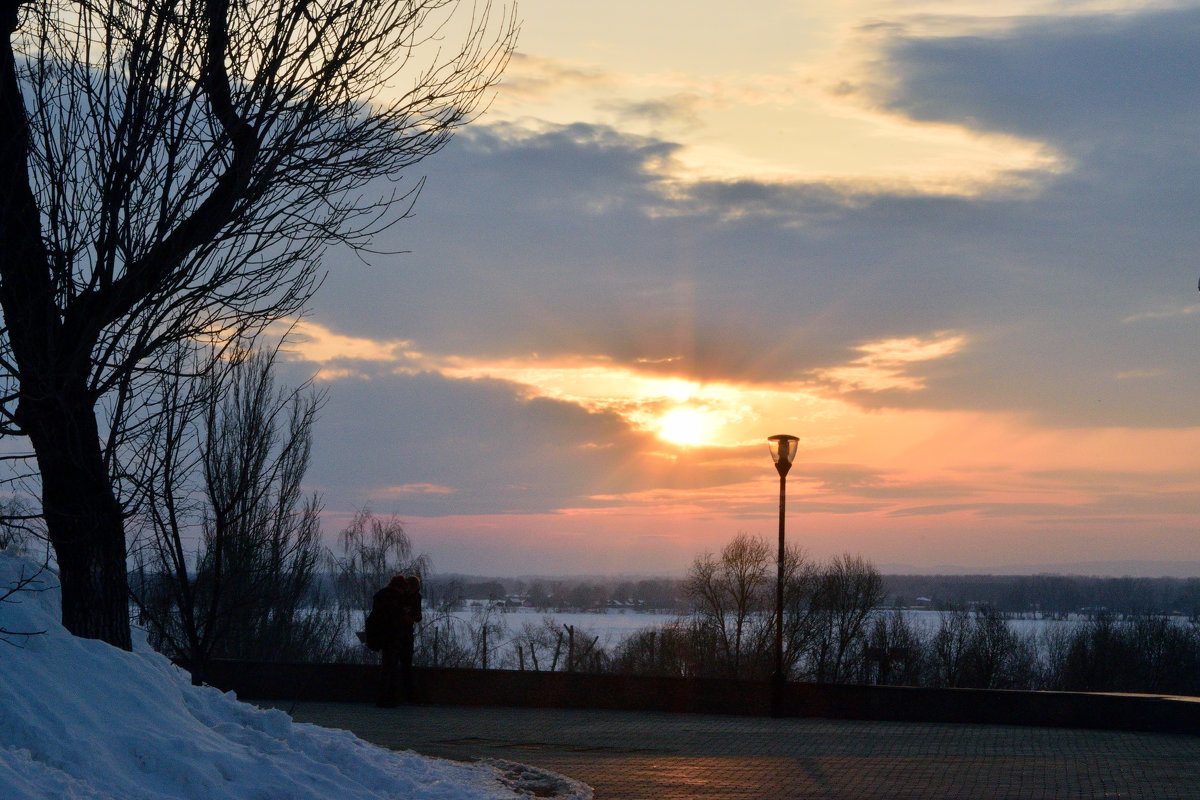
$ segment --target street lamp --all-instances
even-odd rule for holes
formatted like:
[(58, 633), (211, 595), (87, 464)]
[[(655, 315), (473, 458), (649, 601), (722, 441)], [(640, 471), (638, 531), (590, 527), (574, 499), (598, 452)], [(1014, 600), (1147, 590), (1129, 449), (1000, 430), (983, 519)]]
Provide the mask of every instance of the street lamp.
[(780, 477), (777, 569), (775, 645), (775, 668), (772, 677), (772, 713), (777, 716), (781, 714), (781, 698), (785, 678), (783, 663), (783, 596), (785, 549), (785, 498), (786, 476), (791, 467), (798, 448), (798, 437), (782, 434), (768, 437), (770, 453)]

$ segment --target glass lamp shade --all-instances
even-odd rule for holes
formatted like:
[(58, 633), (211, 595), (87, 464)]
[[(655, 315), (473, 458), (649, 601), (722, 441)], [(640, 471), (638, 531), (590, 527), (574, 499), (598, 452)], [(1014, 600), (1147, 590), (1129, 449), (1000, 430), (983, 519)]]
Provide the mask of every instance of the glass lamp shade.
[(771, 456), (777, 468), (781, 471), (785, 471), (790, 468), (797, 453), (798, 447), (798, 437), (782, 434), (768, 437)]

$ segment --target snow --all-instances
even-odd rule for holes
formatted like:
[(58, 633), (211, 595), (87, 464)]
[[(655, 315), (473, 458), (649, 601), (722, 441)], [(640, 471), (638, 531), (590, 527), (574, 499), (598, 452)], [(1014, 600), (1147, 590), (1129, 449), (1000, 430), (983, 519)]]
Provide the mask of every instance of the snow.
[[(295, 723), (283, 711), (260, 709), (210, 687), (191, 687), (189, 675), (149, 648), (137, 630), (133, 653), (69, 634), (60, 624), (60, 599), (54, 574), (44, 570), (29, 587), (0, 603), (0, 675), (0, 799), (13, 800), (336, 800), (504, 800), (548, 795), (563, 800), (590, 800), (591, 788), (562, 776), (507, 762), (460, 763), (378, 748), (345, 731)], [(39, 566), (8, 551), (0, 551), (0, 597), (21, 578), (37, 574)]]

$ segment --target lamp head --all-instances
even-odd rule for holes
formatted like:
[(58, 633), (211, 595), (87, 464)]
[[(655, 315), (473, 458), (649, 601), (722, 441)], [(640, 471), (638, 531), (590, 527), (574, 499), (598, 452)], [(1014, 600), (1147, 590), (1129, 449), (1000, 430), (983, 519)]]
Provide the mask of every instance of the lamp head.
[(785, 434), (781, 434), (768, 437), (771, 456), (782, 478), (787, 473), (793, 462), (798, 450), (798, 437)]

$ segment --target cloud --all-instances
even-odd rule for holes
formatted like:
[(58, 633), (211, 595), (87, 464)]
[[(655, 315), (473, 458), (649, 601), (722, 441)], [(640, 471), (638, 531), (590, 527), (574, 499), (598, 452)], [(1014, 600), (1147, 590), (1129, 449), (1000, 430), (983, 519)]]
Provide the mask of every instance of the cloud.
[(953, 356), (964, 347), (967, 338), (958, 334), (940, 333), (928, 338), (912, 337), (891, 339), (860, 345), (856, 349), (864, 354), (848, 364), (819, 370), (818, 376), (845, 391), (859, 391), (878, 392), (899, 390), (909, 392), (922, 390), (927, 387), (924, 379), (911, 373), (911, 368), (921, 363)]
[(798, 464), (788, 475), (793, 484), (798, 481), (811, 488), (811, 492), (823, 497), (836, 497), (848, 502), (870, 501), (873, 509), (888, 508), (899, 502), (927, 498), (957, 497), (971, 492), (962, 480), (918, 478), (900, 468), (884, 469), (863, 464), (810, 462)]
[(544, 100), (550, 96), (594, 86), (612, 84), (612, 77), (599, 69), (548, 58), (517, 52), (513, 56), (505, 72), (503, 84), (503, 97), (508, 101), (519, 99), (523, 101)]
[(783, 68), (772, 60), (769, 71), (745, 66), (723, 71), (668, 68), (653, 70), (616, 69), (573, 60), (526, 56), (517, 57), (491, 111), (492, 123), (538, 128), (558, 124), (616, 128), (630, 135), (668, 139), (678, 145), (667, 169), (672, 179), (685, 182), (750, 180), (769, 183), (824, 182), (874, 191), (885, 189), (903, 193), (976, 194), (986, 189), (1027, 187), (1038, 175), (1058, 168), (1058, 154), (1037, 142), (954, 122), (914, 119), (870, 103), (856, 102), (861, 92), (843, 78), (832, 91), (823, 75), (841, 65), (791, 59)]
[(603, 504), (599, 497), (660, 486), (686, 490), (727, 484), (739, 474), (739, 454), (697, 447), (685, 460), (682, 450), (634, 428), (621, 415), (608, 411), (589, 411), (574, 403), (530, 396), (513, 384), (486, 378), (450, 379), (431, 373), (375, 374), (370, 381), (340, 381), (327, 386), (327, 401), (314, 434), (314, 461), (306, 481), (326, 495), (328, 508), (347, 509), (369, 504), (384, 513), (394, 510), (408, 516), (440, 516), (448, 514), (532, 514)]
[[(573, 404), (590, 413), (616, 414), (631, 430), (655, 434), (661, 440), (683, 447), (738, 448), (760, 443), (771, 420), (851, 419), (857, 411), (843, 398), (846, 392), (921, 391), (924, 379), (913, 371), (926, 363), (951, 356), (964, 346), (964, 336), (947, 333), (863, 343), (855, 348), (862, 355), (848, 363), (824, 369), (802, 379), (772, 382), (703, 380), (670, 369), (678, 359), (636, 359), (630, 364), (617, 363), (610, 357), (572, 355), (548, 358), (532, 355), (496, 359), (419, 353), (411, 342), (379, 341), (341, 335), (311, 321), (291, 329), (304, 332), (287, 345), (286, 353), (294, 362), (309, 361), (320, 365), (317, 380), (370, 380), (374, 376), (433, 374), (455, 381), (498, 381), (510, 386), (515, 396), (525, 400), (542, 399)], [(353, 369), (330, 365), (349, 362), (356, 364)]]
[(965, 502), (910, 506), (891, 511), (888, 515), (892, 517), (935, 517), (956, 514), (963, 514), (984, 519), (1022, 519), (1030, 524), (1059, 523), (1111, 523), (1125, 521), (1144, 523), (1170, 516), (1178, 516), (1186, 521), (1194, 515), (1194, 491), (1183, 492), (1158, 492), (1151, 495), (1116, 495), (1080, 502), (1028, 502), (1017, 500), (1002, 502)]
[(1148, 321), (1171, 320), (1189, 316), (1200, 311), (1200, 304), (1190, 304), (1185, 306), (1179, 306), (1151, 311), (1146, 311), (1133, 314), (1122, 319), (1123, 324), (1131, 324)]
[(410, 362), (420, 359), (420, 353), (416, 352), (411, 341), (399, 339), (378, 340), (362, 336), (353, 336), (337, 333), (325, 326), (306, 320), (283, 320), (272, 329), (276, 334), (286, 336), (282, 351), (287, 359), (311, 362), (324, 365), (335, 361)]
[(1193, 110), (1200, 99), (1200, 86), (1196, 81), (1196, 43), (1200, 38), (1200, 8), (1190, 6), (1065, 16), (1030, 16), (1008, 21), (1002, 29), (975, 35), (912, 36), (900, 31), (886, 45), (888, 72), (894, 76), (888, 106), (918, 120), (969, 121), (981, 129), (1049, 139), (1067, 151), (1084, 158), (1093, 146), (1122, 139), (1137, 152), (1146, 141), (1167, 141), (1195, 126)]
[(607, 101), (600, 104), (601, 108), (614, 111), (621, 122), (644, 121), (657, 128), (667, 123), (693, 128), (700, 126), (698, 110), (704, 103), (697, 94), (680, 92), (669, 96), (638, 101)]
[[(436, 163), (413, 220), (382, 245), (413, 253), (372, 269), (331, 261), (332, 276), (318, 301), (318, 318), (379, 340), (416, 341), (420, 350), (494, 360), (537, 353), (546, 358), (600, 353), (617, 364), (669, 363), (670, 372), (705, 381), (778, 381), (848, 364), (861, 342), (903, 338), (920, 331), (955, 330), (970, 338), (971, 350), (921, 367), (922, 392), (863, 392), (852, 399), (862, 405), (1031, 411), (1057, 424), (1192, 424), (1196, 418), (1189, 400), (1200, 388), (1186, 357), (1190, 328), (1121, 325), (1136, 314), (1192, 302), (1194, 253), (1200, 249), (1183, 169), (1166, 179), (1136, 170), (1113, 172), (1103, 192), (1080, 186), (1077, 176), (1062, 176), (1038, 195), (970, 198), (851, 193), (827, 184), (771, 184), (749, 181), (672, 186), (655, 165), (675, 152), (675, 144), (579, 125), (541, 131), (479, 128), (456, 141)], [(1114, 377), (1140, 370), (1161, 374), (1152, 394)], [(765, 300), (786, 304), (787, 313), (765, 313)], [(1151, 190), (1168, 189), (1151, 202)]]

